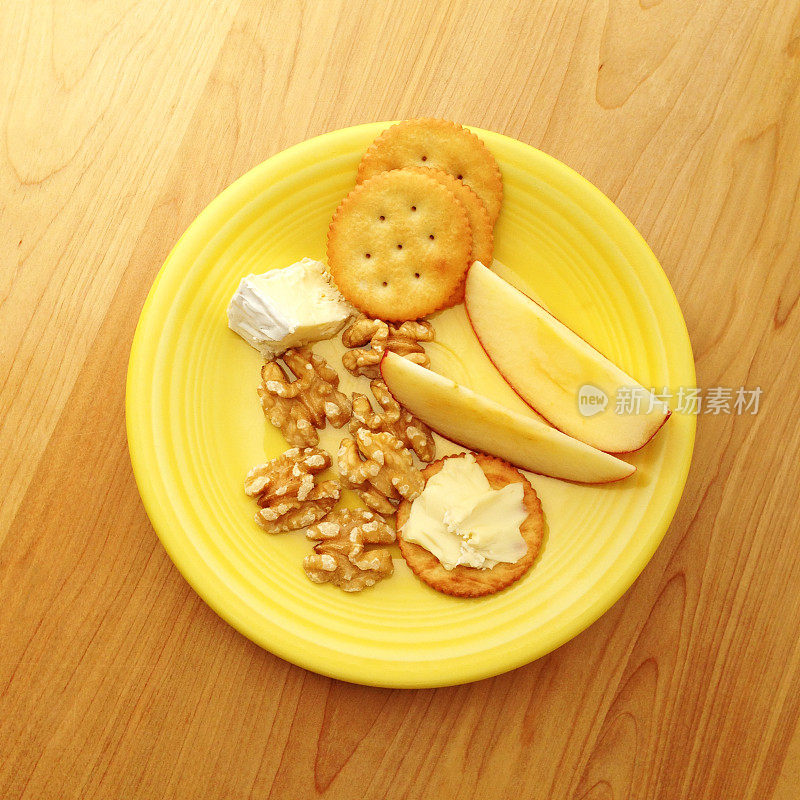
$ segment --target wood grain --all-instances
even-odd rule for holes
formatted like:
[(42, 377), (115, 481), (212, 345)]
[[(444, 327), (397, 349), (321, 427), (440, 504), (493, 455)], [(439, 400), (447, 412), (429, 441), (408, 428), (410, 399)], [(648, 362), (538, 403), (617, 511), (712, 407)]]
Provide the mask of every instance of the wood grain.
[[(793, 800), (800, 790), (800, 560), (797, 541), (800, 500), (800, 387), (794, 376), (800, 359), (800, 4), (788, 0), (460, 2), (194, 2), (182, 0), (11, 2), (0, 5), (0, 476), (0, 797), (13, 799), (138, 797), (269, 798), (507, 798), (606, 800)], [(290, 144), (349, 123), (424, 115), (449, 117), (506, 133), (542, 148), (583, 173), (613, 199), (644, 234), (671, 279), (691, 332), (700, 386), (761, 386), (764, 392), (758, 416), (702, 415), (690, 480), (670, 532), (637, 583), (599, 622), (550, 656), (506, 675), (464, 687), (416, 692), (363, 688), (315, 676), (261, 651), (215, 617), (170, 564), (144, 513), (130, 471), (124, 428), (124, 384), (130, 340), (148, 287), (173, 242), (211, 198), (247, 169)]]

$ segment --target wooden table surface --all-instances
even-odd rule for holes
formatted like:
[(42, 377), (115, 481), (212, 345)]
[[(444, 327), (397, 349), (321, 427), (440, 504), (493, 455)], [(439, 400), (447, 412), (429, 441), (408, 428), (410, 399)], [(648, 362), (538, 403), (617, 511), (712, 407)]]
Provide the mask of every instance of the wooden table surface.
[[(5, 0), (0, 9), (0, 699), (0, 798), (463, 798), (795, 800), (800, 794), (800, 458), (800, 310), (800, 5), (797, 0), (421, 2), (118, 0), (102, 2)], [(678, 296), (692, 337), (700, 387), (762, 387), (759, 414), (702, 415), (687, 488), (673, 524), (654, 558), (630, 591), (592, 627), (548, 657), (500, 677), (457, 688), (395, 692), (349, 685), (301, 670), (263, 651), (225, 624), (194, 593), (168, 559), (143, 510), (131, 472), (122, 410), (128, 353), (137, 318), (152, 279), (181, 232), (220, 190), (259, 161), (310, 136), (358, 122), (435, 114), (499, 131), (547, 151), (582, 173), (621, 206), (657, 254)]]

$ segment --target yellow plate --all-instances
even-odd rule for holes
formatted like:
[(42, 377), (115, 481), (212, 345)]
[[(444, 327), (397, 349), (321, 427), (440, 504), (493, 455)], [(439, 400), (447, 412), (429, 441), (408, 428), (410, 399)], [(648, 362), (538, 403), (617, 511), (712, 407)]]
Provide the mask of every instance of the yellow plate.
[[(633, 479), (601, 487), (580, 486), (540, 477), (533, 479), (547, 515), (548, 529), (543, 555), (527, 576), (509, 590), (487, 598), (466, 600), (440, 595), (416, 580), (400, 559), (393, 577), (357, 595), (309, 583), (300, 566), (309, 546), (301, 534), (268, 536), (253, 523), (254, 504), (242, 492), (243, 475), (254, 465), (282, 450), (281, 437), (268, 434), (256, 393), (260, 356), (227, 328), (225, 310), (241, 276), (309, 257), (324, 258), (327, 225), (336, 204), (352, 188), (359, 156), (387, 122), (339, 130), (296, 145), (254, 168), (219, 195), (188, 228), (161, 269), (142, 311), (130, 357), (126, 405), (129, 445), (138, 487), (154, 527), (174, 563), (202, 598), (231, 625), (266, 649), (305, 668), (353, 682), (394, 687), (425, 687), (455, 684), (495, 675), (540, 657), (579, 633), (609, 608), (632, 583), (658, 546), (677, 507), (692, 456), (695, 417), (676, 413), (651, 443), (630, 458), (639, 468)], [(695, 379), (690, 342), (676, 298), (653, 253), (623, 214), (595, 187), (552, 157), (500, 134), (476, 129), (497, 158), (504, 174), (505, 202), (496, 230), (496, 257), (553, 312), (646, 386), (693, 386)], [(456, 324), (443, 352), (473, 354), (467, 331)], [(478, 391), (486, 381), (477, 368), (471, 382)], [(469, 380), (471, 354), (458, 369)]]

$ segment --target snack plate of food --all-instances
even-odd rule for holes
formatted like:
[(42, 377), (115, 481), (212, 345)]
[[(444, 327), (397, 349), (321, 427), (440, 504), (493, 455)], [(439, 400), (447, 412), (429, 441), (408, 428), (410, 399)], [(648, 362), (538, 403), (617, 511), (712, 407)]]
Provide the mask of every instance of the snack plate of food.
[(696, 382), (687, 328), (670, 284), (642, 236), (603, 193), (553, 157), (506, 136), (431, 119), (404, 123), (368, 123), (319, 136), (281, 152), (248, 172), (214, 199), (182, 236), (157, 276), (141, 314), (131, 351), (126, 400), (128, 437), (135, 477), (148, 515), (168, 554), (192, 587), (225, 620), (263, 648), (308, 669), (347, 681), (389, 687), (435, 687), (490, 677), (539, 658), (581, 632), (619, 599), (651, 558), (675, 513), (691, 463), (695, 415), (675, 412), (668, 397)]

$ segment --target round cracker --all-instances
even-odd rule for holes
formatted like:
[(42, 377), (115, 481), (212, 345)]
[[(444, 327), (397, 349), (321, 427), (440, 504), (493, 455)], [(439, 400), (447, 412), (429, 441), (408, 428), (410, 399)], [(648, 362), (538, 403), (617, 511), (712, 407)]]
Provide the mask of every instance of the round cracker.
[(370, 316), (390, 321), (418, 319), (446, 306), (463, 280), (470, 263), (472, 237), (467, 212), (451, 191), (425, 171), (394, 170), (381, 173), (355, 187), (337, 208), (329, 227), (327, 250), (330, 273), (342, 293), (354, 306)]
[[(467, 211), (473, 238), (470, 262), (479, 261), (486, 266), (491, 267), (493, 256), (493, 225), (483, 201), (462, 181), (439, 169), (423, 167), (409, 169), (420, 170), (431, 174), (451, 190)], [(445, 306), (449, 307), (461, 303), (464, 299), (466, 280), (466, 275)]]
[(496, 222), (501, 206), (503, 194), (502, 179), (498, 164), (482, 140), (470, 131), (455, 123), (447, 120), (424, 118), (404, 121), (391, 126), (381, 133), (367, 150), (359, 165), (357, 179), (359, 183), (383, 171), (407, 167), (431, 167), (443, 170), (461, 180), (474, 191), (483, 202), (489, 214), (492, 225)]
[(478, 260), (486, 266), (491, 267), (493, 256), (493, 225), (485, 205), (475, 192), (464, 183), (443, 170), (433, 168), (417, 167), (412, 169), (430, 174), (452, 191), (456, 197), (466, 209), (472, 232), (472, 245), (471, 262)]
[[(461, 597), (477, 597), (495, 593), (507, 587), (519, 579), (530, 569), (539, 553), (543, 537), (544, 518), (539, 498), (530, 483), (520, 471), (501, 459), (476, 452), (474, 456), (493, 489), (499, 489), (510, 483), (521, 482), (524, 488), (523, 503), (529, 514), (520, 527), (520, 532), (528, 546), (527, 552), (519, 561), (512, 563), (501, 562), (487, 570), (460, 565), (448, 571), (431, 552), (421, 546), (403, 539), (402, 530), (410, 514), (411, 502), (402, 499), (397, 511), (397, 539), (403, 557), (416, 576), (436, 590), (446, 594)], [(466, 454), (458, 454), (435, 461), (427, 466), (422, 473), (426, 480), (440, 471), (447, 458), (462, 458)]]

